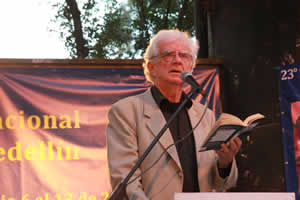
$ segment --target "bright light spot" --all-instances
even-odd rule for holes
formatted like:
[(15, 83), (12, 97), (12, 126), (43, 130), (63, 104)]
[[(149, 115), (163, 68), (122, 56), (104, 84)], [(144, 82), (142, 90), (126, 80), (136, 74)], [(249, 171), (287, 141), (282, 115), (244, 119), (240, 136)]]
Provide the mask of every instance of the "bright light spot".
[(10, 0), (0, 2), (0, 25), (1, 29), (0, 34), (0, 58), (68, 58), (69, 56), (68, 52), (64, 49), (64, 45), (56, 33), (49, 33), (48, 28), (50, 23), (50, 19), (54, 17), (54, 14), (48, 1), (42, 0)]
[[(54, 19), (55, 13), (51, 6), (55, 3), (63, 1), (64, 0), (2, 0), (0, 4), (0, 25), (1, 29), (0, 34), (0, 58), (70, 58), (68, 53), (64, 46), (64, 42), (59, 37), (58, 33), (49, 32), (50, 23), (50, 19)], [(120, 3), (127, 3), (127, 0), (119, 0)], [(103, 11), (100, 8), (100, 15)], [(77, 1), (79, 4), (81, 0)], [(99, 20), (101, 21), (101, 16)]]

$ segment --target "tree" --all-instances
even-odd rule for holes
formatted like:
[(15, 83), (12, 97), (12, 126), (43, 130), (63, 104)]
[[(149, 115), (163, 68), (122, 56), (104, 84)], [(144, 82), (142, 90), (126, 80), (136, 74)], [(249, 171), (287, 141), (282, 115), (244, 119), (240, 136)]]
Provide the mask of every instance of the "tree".
[(123, 5), (118, 4), (117, 0), (111, 0), (106, 2), (105, 9), (105, 13), (103, 17), (103, 23), (99, 24), (99, 28), (95, 35), (93, 39), (95, 44), (91, 49), (90, 53), (91, 57), (100, 58), (119, 58), (134, 57), (134, 48), (132, 42), (134, 38), (132, 36), (133, 32), (133, 28), (131, 26), (131, 19), (130, 10)]
[(86, 41), (83, 37), (82, 29), (82, 25), (80, 17), (80, 13), (76, 0), (66, 0), (67, 5), (69, 5), (65, 8), (69, 9), (70, 12), (73, 20), (74, 28), (74, 33), (76, 48), (76, 53), (79, 58), (85, 58), (88, 54), (88, 50), (86, 46), (85, 47)]
[(98, 12), (98, 9), (96, 7), (96, 2), (93, 0), (88, 0), (81, 6), (82, 14), (76, 0), (65, 0), (67, 1), (57, 3), (51, 6), (58, 11), (57, 12), (52, 22), (59, 25), (57, 30), (53, 29), (50, 31), (56, 31), (60, 33), (61, 39), (65, 42), (65, 46), (70, 53), (70, 56), (74, 58), (85, 58), (89, 56), (89, 49), (91, 48), (92, 42), (91, 38), (95, 37), (95, 33), (98, 28), (97, 19), (91, 17), (93, 12)]
[[(121, 4), (116, 0), (106, 0), (104, 3), (105, 10), (101, 21), (96, 14), (99, 10), (94, 0), (86, 0), (81, 9), (82, 14), (80, 16), (82, 24), (82, 39), (87, 42), (82, 44), (88, 49), (87, 58), (140, 58), (142, 55), (151, 37), (161, 29), (177, 28), (181, 30), (187, 31), (193, 35), (195, 33), (193, 19), (193, 0), (128, 0), (128, 4)], [(64, 3), (56, 3), (54, 7), (58, 9), (58, 13), (55, 17), (57, 23), (59, 23), (61, 38), (65, 41), (65, 45), (70, 52), (72, 57), (79, 57), (78, 40), (76, 40), (76, 34), (80, 32), (75, 30), (75, 14), (71, 13), (71, 5)], [(76, 1), (74, 0), (65, 0), (68, 1)], [(76, 22), (80, 22), (77, 18)]]

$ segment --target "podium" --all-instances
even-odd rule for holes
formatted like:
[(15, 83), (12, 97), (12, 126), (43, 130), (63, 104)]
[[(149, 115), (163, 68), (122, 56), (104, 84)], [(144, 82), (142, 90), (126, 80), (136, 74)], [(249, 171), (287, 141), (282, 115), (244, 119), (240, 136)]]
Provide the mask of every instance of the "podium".
[(295, 193), (288, 192), (276, 193), (266, 193), (256, 192), (252, 193), (248, 192), (209, 192), (205, 193), (199, 192), (201, 193), (175, 193), (174, 196), (174, 200), (200, 200), (198, 199), (205, 200), (295, 200)]

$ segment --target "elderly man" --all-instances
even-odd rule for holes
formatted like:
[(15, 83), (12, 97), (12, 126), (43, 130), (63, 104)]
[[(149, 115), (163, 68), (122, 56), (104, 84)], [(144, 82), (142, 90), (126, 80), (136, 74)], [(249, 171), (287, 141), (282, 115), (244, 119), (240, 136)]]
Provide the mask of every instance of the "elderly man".
[[(177, 30), (162, 30), (152, 39), (144, 55), (144, 70), (147, 80), (152, 82), (152, 87), (142, 94), (123, 99), (112, 105), (108, 115), (109, 121), (107, 132), (108, 159), (111, 182), (113, 189), (123, 180), (163, 126), (185, 97), (183, 90), (184, 83), (180, 76), (183, 71), (193, 71), (199, 46), (188, 34)], [(131, 179), (137, 178), (127, 185), (126, 192), (129, 199), (149, 199), (168, 200), (173, 198), (175, 192), (197, 192), (222, 191), (234, 186), (237, 180), (237, 169), (234, 157), (241, 147), (241, 140), (238, 138), (231, 140), (229, 145), (222, 144), (222, 151), (214, 151), (198, 152), (215, 121), (214, 113), (208, 109), (199, 125), (194, 128), (204, 111), (204, 106), (195, 101), (190, 101), (170, 125), (168, 129), (142, 163)], [(187, 135), (194, 127), (193, 134), (169, 148), (168, 147)]]

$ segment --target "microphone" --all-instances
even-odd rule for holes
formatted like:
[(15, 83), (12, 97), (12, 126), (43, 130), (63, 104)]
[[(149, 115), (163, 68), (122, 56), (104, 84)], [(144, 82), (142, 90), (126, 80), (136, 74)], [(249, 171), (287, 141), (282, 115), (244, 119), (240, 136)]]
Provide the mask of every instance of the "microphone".
[(201, 88), (200, 87), (196, 80), (194, 78), (192, 74), (192, 72), (188, 71), (183, 71), (180, 76), (183, 81), (186, 82), (192, 86), (192, 89), (195, 89), (195, 87), (197, 92), (202, 94), (202, 96), (206, 96), (206, 92)]

